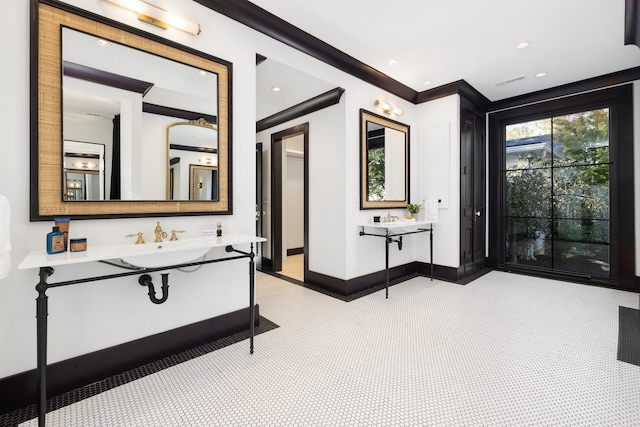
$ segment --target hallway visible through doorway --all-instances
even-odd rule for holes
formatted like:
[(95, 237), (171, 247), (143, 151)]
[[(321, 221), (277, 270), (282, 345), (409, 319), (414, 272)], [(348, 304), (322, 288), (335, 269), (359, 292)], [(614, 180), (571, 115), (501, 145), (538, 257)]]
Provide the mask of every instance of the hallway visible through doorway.
[(296, 255), (291, 255), (287, 256), (283, 263), (282, 270), (279, 274), (304, 282), (304, 254), (298, 254)]

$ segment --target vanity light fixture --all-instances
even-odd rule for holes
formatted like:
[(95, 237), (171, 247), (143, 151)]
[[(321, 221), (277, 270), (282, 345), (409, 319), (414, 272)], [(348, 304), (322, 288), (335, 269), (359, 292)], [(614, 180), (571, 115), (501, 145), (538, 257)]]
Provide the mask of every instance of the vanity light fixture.
[(95, 168), (97, 165), (95, 163), (89, 162), (76, 162), (72, 164), (74, 165), (73, 166), (80, 169), (88, 169)]
[(374, 102), (374, 106), (375, 106), (380, 109), (385, 113), (388, 114), (401, 115), (403, 114), (403, 110), (397, 107), (391, 105), (385, 102), (378, 99), (377, 98)]
[(189, 21), (151, 4), (141, 0), (105, 0), (130, 10), (136, 12), (139, 20), (146, 22), (164, 29), (166, 29), (171, 26), (195, 35), (199, 35), (201, 31), (200, 25)]

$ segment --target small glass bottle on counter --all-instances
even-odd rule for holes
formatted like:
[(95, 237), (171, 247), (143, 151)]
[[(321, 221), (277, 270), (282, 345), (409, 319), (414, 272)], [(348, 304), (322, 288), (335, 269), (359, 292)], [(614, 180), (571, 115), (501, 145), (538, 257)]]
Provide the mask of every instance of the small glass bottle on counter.
[(65, 252), (65, 234), (59, 230), (59, 227), (54, 226), (51, 232), (47, 234), (46, 246), (46, 250), (48, 254), (55, 254)]

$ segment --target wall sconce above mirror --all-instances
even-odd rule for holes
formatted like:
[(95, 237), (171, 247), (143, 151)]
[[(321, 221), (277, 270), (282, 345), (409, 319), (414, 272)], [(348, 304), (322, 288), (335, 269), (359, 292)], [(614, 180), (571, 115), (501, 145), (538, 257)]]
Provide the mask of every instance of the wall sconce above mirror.
[(374, 106), (378, 108), (383, 112), (387, 114), (401, 115), (403, 114), (403, 110), (390, 104), (378, 99), (377, 98), (374, 102)]
[(137, 13), (138, 19), (164, 29), (166, 29), (170, 26), (177, 28), (195, 35), (199, 35), (201, 31), (200, 25), (187, 20), (142, 0), (106, 0)]
[[(171, 215), (232, 214), (230, 165), (231, 159), (230, 125), (231, 64), (209, 55), (54, 0), (32, 0), (32, 15), (38, 31), (32, 30), (32, 80), (31, 221), (43, 220), (62, 215), (77, 218), (99, 218)], [(210, 144), (215, 153), (201, 153), (200, 157), (216, 160), (216, 173), (216, 199), (192, 200), (187, 187), (177, 200), (170, 196), (168, 127), (177, 120), (210, 124)], [(97, 174), (68, 164), (64, 141), (98, 145), (103, 149), (97, 155), (103, 167)], [(82, 154), (76, 143), (71, 154)], [(78, 181), (85, 192), (76, 190)], [(184, 181), (189, 181), (188, 166)], [(96, 157), (96, 152), (83, 155)]]
[(360, 209), (393, 208), (405, 208), (409, 199), (409, 147), (410, 127), (406, 125), (361, 109), (360, 114), (360, 136), (361, 140), (360, 155), (360, 192), (361, 198)]

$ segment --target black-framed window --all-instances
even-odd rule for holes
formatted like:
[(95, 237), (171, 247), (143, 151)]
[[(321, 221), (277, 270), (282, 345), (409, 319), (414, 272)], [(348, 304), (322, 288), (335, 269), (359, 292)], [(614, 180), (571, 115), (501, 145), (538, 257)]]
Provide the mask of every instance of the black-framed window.
[(490, 241), (489, 263), (495, 267), (553, 277), (568, 278), (634, 290), (635, 266), (633, 164), (633, 118), (632, 85), (626, 85), (543, 102), (493, 113), (489, 115), (490, 173), (489, 179)]

